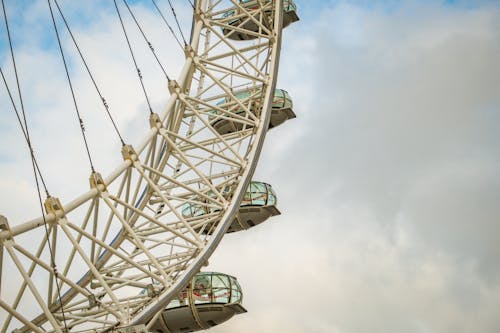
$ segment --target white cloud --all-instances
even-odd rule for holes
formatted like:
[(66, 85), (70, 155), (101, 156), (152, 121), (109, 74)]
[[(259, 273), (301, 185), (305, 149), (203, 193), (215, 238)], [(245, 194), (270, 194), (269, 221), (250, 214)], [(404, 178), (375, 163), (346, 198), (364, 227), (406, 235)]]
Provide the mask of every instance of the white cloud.
[[(250, 313), (219, 328), (215, 332), (374, 332), (496, 332), (500, 324), (494, 313), (500, 304), (497, 258), (500, 252), (497, 242), (499, 208), (495, 201), (499, 190), (499, 120), (500, 99), (498, 93), (500, 44), (498, 24), (500, 16), (498, 8), (459, 9), (431, 4), (417, 5), (412, 3), (387, 12), (380, 8), (368, 10), (360, 6), (342, 4), (322, 9), (319, 20), (298, 23), (286, 32), (279, 85), (292, 93), (298, 118), (269, 134), (266, 148), (257, 176), (271, 182), (277, 190), (283, 215), (242, 236), (246, 241), (223, 246), (213, 259), (239, 276), (246, 291), (246, 304), (255, 306)], [(259, 249), (253, 256), (247, 254), (247, 247)], [(273, 307), (263, 305), (270, 296)]]
[[(270, 131), (255, 179), (271, 182), (279, 195), (279, 207), (283, 214), (249, 231), (227, 236), (206, 268), (237, 275), (245, 293), (244, 304), (250, 312), (210, 331), (215, 332), (324, 332), (333, 333), (392, 332), (497, 332), (500, 326), (497, 310), (500, 306), (498, 222), (500, 107), (500, 10), (494, 6), (467, 9), (412, 1), (387, 9), (380, 5), (368, 9), (354, 3), (324, 4), (320, 15), (312, 20), (310, 16), (285, 31), (279, 86), (291, 92), (298, 118)], [(30, 100), (28, 107), (40, 163), (56, 195), (80, 193), (88, 184), (69, 181), (78, 175), (85, 179), (88, 172), (69, 96), (63, 78), (50, 74), (61, 70), (59, 62), (45, 51), (35, 50), (35, 39), (19, 51), (23, 83)], [(147, 113), (116, 18), (107, 10), (95, 18), (95, 25), (77, 27), (76, 32), (126, 138), (137, 141), (147, 124)], [(0, 212), (17, 221), (37, 215), (29, 159), (13, 122), (4, 91), (0, 89), (1, 106), (9, 115), (0, 119), (0, 128), (3, 141), (0, 168), (2, 186)], [(118, 143), (84, 72), (76, 72), (75, 79), (95, 159), (104, 175), (120, 160)], [(146, 23), (158, 51), (174, 71), (179, 69), (183, 59), (173, 43), (161, 43), (166, 31), (153, 28), (156, 23), (146, 9), (136, 7)], [(152, 88), (154, 106), (163, 105), (164, 80), (160, 75), (146, 78), (146, 85)], [(144, 72), (159, 72), (146, 52), (140, 57)], [(138, 46), (143, 42), (135, 34), (134, 41)], [(188, 7), (179, 15), (190, 16)], [(111, 139), (101, 141), (103, 132)], [(87, 10), (81, 17), (92, 15)]]

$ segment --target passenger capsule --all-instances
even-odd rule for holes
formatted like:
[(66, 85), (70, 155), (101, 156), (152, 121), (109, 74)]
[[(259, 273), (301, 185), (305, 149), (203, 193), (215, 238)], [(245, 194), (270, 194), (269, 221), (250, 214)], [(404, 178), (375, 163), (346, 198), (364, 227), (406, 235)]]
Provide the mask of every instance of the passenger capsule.
[(200, 272), (194, 276), (189, 285), (177, 298), (171, 301), (151, 328), (153, 332), (162, 333), (183, 333), (204, 330), (222, 323), (228, 320), (235, 315), (247, 312), (245, 308), (241, 305), (243, 295), (240, 285), (234, 277), (222, 273), (206, 272)]
[[(248, 229), (265, 221), (269, 218), (281, 214), (276, 206), (277, 202), (277, 197), (271, 185), (261, 182), (252, 181), (244, 195), (239, 209), (239, 213), (234, 220), (226, 232), (230, 233)], [(216, 212), (217, 210), (201, 204), (186, 203), (183, 208), (182, 213), (185, 218), (190, 219), (207, 215)], [(206, 234), (211, 234), (213, 231), (214, 223), (209, 223), (194, 229), (200, 231)]]
[[(218, 110), (214, 110), (211, 117), (212, 125), (217, 131), (221, 135), (235, 132), (251, 126), (239, 120), (235, 117), (232, 119), (227, 119), (231, 113), (240, 116), (245, 117), (245, 112), (241, 105), (248, 106), (252, 113), (256, 114), (258, 110), (262, 107), (262, 88), (258, 89), (249, 89), (236, 93), (235, 96), (238, 102), (226, 98), (217, 103), (218, 107), (228, 112)], [(269, 129), (278, 126), (287, 120), (297, 117), (293, 111), (293, 102), (288, 92), (282, 89), (275, 89), (272, 104), (271, 115), (269, 125)], [(222, 115), (226, 118), (221, 118)]]
[[(231, 28), (227, 27), (223, 28), (223, 32), (226, 37), (233, 40), (249, 40), (259, 38), (262, 34), (262, 27), (269, 28), (269, 22), (272, 18), (272, 8), (269, 4), (272, 0), (264, 0), (263, 3), (265, 3), (268, 9), (264, 9), (265, 17), (262, 19), (260, 13), (253, 15), (255, 21), (249, 18), (245, 12), (239, 8), (232, 8), (223, 14), (222, 23), (229, 25)], [(297, 7), (293, 0), (283, 0), (283, 28), (289, 26), (290, 24), (299, 20), (297, 13)], [(250, 13), (259, 9), (259, 0), (240, 0), (240, 4)], [(258, 24), (254, 21), (262, 22)]]

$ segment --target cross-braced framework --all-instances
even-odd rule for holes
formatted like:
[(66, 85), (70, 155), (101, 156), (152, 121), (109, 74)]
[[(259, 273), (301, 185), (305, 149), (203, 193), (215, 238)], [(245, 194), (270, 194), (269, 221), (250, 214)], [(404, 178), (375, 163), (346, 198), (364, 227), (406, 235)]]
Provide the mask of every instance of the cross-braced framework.
[[(0, 217), (0, 333), (17, 329), (21, 332), (63, 332), (66, 327), (74, 332), (85, 331), (101, 332), (121, 326), (151, 324), (154, 318), (206, 263), (229, 226), (238, 216), (238, 207), (256, 166), (268, 126), (279, 61), (282, 23), (282, 1), (255, 0), (252, 5), (235, 0), (199, 0), (195, 4), (191, 42), (185, 49), (186, 60), (178, 80), (168, 82), (171, 96), (162, 115), (152, 114), (150, 118), (151, 130), (137, 147), (123, 146), (123, 163), (105, 179), (95, 172), (90, 177), (90, 190), (79, 197), (62, 205), (56, 197), (46, 199), (46, 217), (19, 224)], [(208, 213), (198, 216), (184, 216), (181, 210), (188, 204), (206, 207)], [(236, 130), (220, 134), (214, 125), (222, 120), (231, 122)], [(237, 33), (253, 37), (252, 41), (240, 41), (230, 36)], [(253, 91), (246, 99), (237, 98), (237, 93), (246, 90)], [(246, 30), (249, 22), (259, 29)], [(231, 7), (235, 11), (231, 17), (226, 14)], [(54, 275), (53, 262), (60, 269)], [(42, 231), (46, 220), (48, 233)], [(235, 107), (244, 112), (230, 112)], [(59, 285), (61, 299), (56, 290)]]

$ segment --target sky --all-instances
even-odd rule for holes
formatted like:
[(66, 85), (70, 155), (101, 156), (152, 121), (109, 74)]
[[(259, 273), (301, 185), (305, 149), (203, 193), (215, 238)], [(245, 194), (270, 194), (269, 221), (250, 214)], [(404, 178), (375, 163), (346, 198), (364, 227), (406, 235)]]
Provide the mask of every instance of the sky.
[[(499, 1), (297, 1), (301, 21), (285, 29), (278, 86), (290, 92), (298, 118), (270, 131), (254, 178), (272, 184), (278, 195), (281, 215), (247, 231), (226, 236), (209, 262), (209, 269), (236, 275), (244, 291), (244, 305), (249, 311), (210, 331), (215, 333), (296, 332), (332, 333), (397, 332), (423, 333), (500, 332), (500, 247), (497, 240), (500, 233), (500, 13)], [(81, 142), (63, 78), (60, 65), (46, 36), (46, 9), (43, 3), (28, 6), (24, 20), (17, 23), (19, 61), (36, 150), (52, 192), (67, 198), (85, 188), (88, 168), (82, 154)], [(76, 17), (76, 28), (98, 78), (106, 88), (107, 98), (127, 139), (134, 143), (147, 126), (143, 102), (124, 45), (107, 45), (106, 40), (121, 33), (110, 11), (94, 12), (97, 1), (89, 1)], [(0, 213), (19, 222), (37, 215), (36, 200), (27, 152), (2, 86), (0, 90), (0, 126)], [(87, 106), (88, 132), (99, 169), (106, 175), (119, 160), (119, 144), (101, 113), (86, 79), (77, 80), (82, 103)], [(154, 30), (151, 19), (151, 32), (160, 42), (155, 45), (174, 77), (182, 62), (182, 56), (165, 29)], [(161, 76), (146, 82), (154, 92), (154, 108), (160, 108), (167, 98)], [(0, 63), (4, 69), (7, 59), (3, 27), (0, 31)], [(179, 6), (180, 15), (187, 23), (190, 9)], [(136, 8), (146, 17), (151, 13), (139, 3)]]

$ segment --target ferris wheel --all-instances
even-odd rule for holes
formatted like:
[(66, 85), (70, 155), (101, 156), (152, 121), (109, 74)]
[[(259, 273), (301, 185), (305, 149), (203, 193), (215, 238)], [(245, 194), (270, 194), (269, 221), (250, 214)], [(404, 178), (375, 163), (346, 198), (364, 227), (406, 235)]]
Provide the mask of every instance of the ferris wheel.
[(170, 96), (162, 114), (150, 112), (150, 128), (139, 145), (122, 144), (123, 162), (106, 178), (93, 168), (89, 176), (89, 190), (71, 200), (50, 195), (43, 201), (44, 215), (26, 222), (8, 220), (8, 211), (0, 218), (0, 333), (13, 332), (190, 332), (209, 328), (246, 311), (242, 304), (242, 290), (236, 278), (222, 273), (201, 271), (225, 234), (248, 229), (280, 213), (276, 206), (276, 195), (270, 184), (252, 180), (267, 131), (295, 117), (292, 99), (285, 90), (276, 88), (283, 28), (298, 20), (295, 3), (291, 0), (199, 0), (191, 3), (193, 12), (191, 37), (184, 47), (185, 62), (178, 78), (168, 80)]

